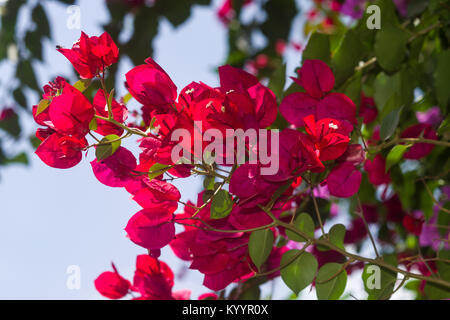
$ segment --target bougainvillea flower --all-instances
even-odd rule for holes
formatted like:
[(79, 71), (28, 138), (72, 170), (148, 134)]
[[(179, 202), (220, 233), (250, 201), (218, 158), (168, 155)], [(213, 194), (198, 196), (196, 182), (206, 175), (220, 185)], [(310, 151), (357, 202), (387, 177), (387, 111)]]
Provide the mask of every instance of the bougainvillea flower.
[[(235, 14), (235, 12), (233, 8), (233, 0), (224, 0), (224, 1), (217, 11), (217, 15), (222, 22), (226, 25), (232, 20)], [(243, 4), (244, 6), (249, 4), (254, 0), (245, 0)]]
[(238, 101), (234, 100), (237, 105), (237, 110), (240, 114), (239, 115), (245, 122), (245, 118), (251, 116), (258, 124), (258, 128), (265, 128), (272, 124), (276, 119), (277, 109), (276, 97), (270, 89), (262, 85), (255, 76), (243, 70), (227, 65), (225, 66), (219, 67), (220, 87), (221, 91), (227, 94), (231, 100), (239, 98), (236, 94), (245, 95), (250, 99), (251, 103), (248, 107), (244, 108), (241, 97)]
[(334, 119), (326, 118), (319, 120), (316, 122), (313, 114), (303, 119), (306, 131), (311, 138), (316, 148), (319, 152), (319, 159), (322, 161), (334, 160), (341, 156), (346, 150), (350, 140), (348, 136), (349, 130), (344, 126), (342, 126), (340, 121)]
[(136, 167), (136, 159), (130, 151), (123, 147), (119, 147), (113, 155), (103, 160), (99, 161), (95, 158), (91, 163), (94, 174), (99, 181), (104, 184), (111, 187), (124, 187), (137, 178), (131, 173)]
[(353, 102), (350, 98), (345, 95), (341, 93), (330, 93), (320, 100), (317, 106), (317, 112), (316, 110), (317, 119), (327, 118), (331, 118), (343, 121), (347, 121), (351, 124), (356, 124), (356, 108)]
[(168, 211), (159, 211), (153, 216), (146, 211), (141, 210), (130, 218), (125, 229), (130, 240), (138, 245), (150, 250), (154, 250), (162, 248), (168, 244), (175, 237), (175, 225), (170, 221), (159, 223), (163, 217), (169, 216)]
[(51, 99), (59, 94), (64, 86), (66, 82), (66, 81), (63, 77), (57, 76), (54, 81), (49, 82), (48, 84), (44, 85), (43, 90), (44, 92), (42, 98), (47, 100), (51, 100)]
[(131, 283), (120, 275), (114, 265), (112, 264), (114, 272), (108, 271), (104, 272), (98, 276), (94, 283), (95, 287), (100, 294), (110, 299), (119, 299), (123, 297), (128, 293), (131, 288)]
[(389, 172), (390, 171), (386, 172), (386, 161), (381, 154), (377, 154), (373, 160), (367, 159), (364, 165), (364, 169), (367, 173), (370, 183), (376, 186), (387, 184), (391, 181)]
[(285, 181), (294, 177), (295, 177), (308, 170), (315, 172), (322, 172), (325, 168), (318, 156), (318, 153), (313, 143), (306, 134), (292, 129), (285, 129), (280, 132), (279, 140), (280, 138), (279, 157), (279, 169), (277, 174), (264, 176), (264, 179), (268, 181)]
[(65, 83), (62, 94), (54, 97), (48, 109), (49, 119), (53, 125), (56, 131), (68, 135), (74, 135), (80, 137), (85, 136), (89, 130), (89, 125), (94, 116), (95, 111), (87, 98), (78, 90), (69, 84)]
[(133, 194), (133, 198), (138, 204), (144, 208), (154, 209), (159, 208), (163, 208), (173, 213), (177, 209), (178, 203), (181, 197), (179, 190), (176, 187), (169, 183), (161, 180), (155, 179), (149, 180), (148, 178), (144, 178), (137, 182), (129, 183), (126, 187), (129, 192)]
[(149, 255), (139, 255), (136, 260), (136, 268), (133, 280), (133, 285), (131, 286), (130, 282), (119, 275), (114, 265), (113, 266), (114, 272), (105, 272), (100, 275), (95, 282), (96, 289), (103, 295), (111, 299), (118, 299), (122, 297), (130, 291), (137, 292), (142, 296), (132, 298), (135, 300), (186, 300), (190, 299), (191, 291), (187, 289), (172, 291), (174, 284), (174, 275), (168, 264)]
[(363, 148), (360, 144), (351, 144), (349, 145), (348, 145), (347, 149), (342, 156), (337, 159), (340, 162), (350, 162), (354, 164), (354, 165), (358, 165), (365, 161), (365, 152)]
[(364, 239), (368, 234), (367, 228), (366, 227), (362, 218), (358, 217), (353, 219), (350, 225), (347, 229), (347, 231), (344, 238), (344, 243), (347, 244), (354, 244), (358, 243)]
[(35, 152), (44, 163), (53, 168), (65, 169), (73, 167), (81, 161), (82, 157), (82, 152), (87, 146), (87, 142), (84, 138), (80, 139), (74, 137), (62, 135), (58, 133), (53, 133), (42, 142)]
[(422, 112), (418, 111), (416, 113), (416, 117), (419, 123), (427, 124), (433, 126), (437, 125), (441, 122), (443, 117), (442, 116), (440, 109), (438, 106), (434, 106), (429, 109), (425, 111)]
[(118, 62), (119, 50), (109, 34), (105, 32), (99, 37), (95, 36), (89, 37), (83, 32), (81, 32), (81, 38), (73, 45), (71, 49), (58, 48), (57, 50), (61, 53), (71, 62), (75, 69), (80, 75), (81, 78), (88, 79), (95, 77), (100, 72), (114, 63)]
[(359, 110), (359, 116), (363, 118), (363, 122), (364, 124), (368, 124), (374, 121), (378, 115), (378, 111), (375, 104), (375, 100), (371, 97), (366, 97), (362, 91), (361, 96)]
[(422, 231), (422, 227), (424, 222), (424, 218), (417, 218), (413, 216), (409, 215), (405, 215), (403, 218), (402, 223), (406, 230), (407, 230), (411, 233), (419, 237)]
[(403, 208), (402, 204), (397, 194), (396, 194), (384, 202), (385, 207), (387, 212), (386, 217), (387, 220), (392, 222), (396, 222), (398, 223), (402, 222), (403, 218), (406, 213)]
[(328, 176), (327, 181), (328, 188), (331, 195), (338, 197), (347, 198), (353, 195), (358, 192), (362, 177), (361, 173), (352, 163), (344, 162), (333, 168)]
[(306, 90), (306, 93), (310, 96), (317, 99), (321, 98), (326, 93), (332, 90), (334, 86), (335, 80), (334, 76), (331, 69), (329, 68), (327, 64), (320, 60), (306, 60), (298, 71), (299, 79), (294, 78), (294, 82), (295, 81)]
[[(108, 121), (97, 119), (97, 129), (93, 131), (104, 136), (112, 134), (116, 135), (121, 136), (124, 130), (116, 125)], [(99, 89), (96, 94), (93, 101), (93, 106), (97, 115), (104, 117), (108, 117), (108, 109), (107, 102), (105, 96), (105, 92), (101, 89)], [(127, 119), (128, 115), (128, 111), (125, 105), (118, 103), (115, 99), (111, 99), (111, 108), (113, 119), (121, 123), (123, 123)], [(109, 94), (106, 94), (108, 97), (109, 99)]]
[(177, 96), (177, 88), (166, 72), (151, 58), (147, 58), (145, 61), (146, 64), (140, 65), (132, 69), (126, 73), (126, 86), (130, 93), (137, 101), (150, 108), (158, 113), (165, 113), (171, 110)]
[(366, 2), (366, 0), (345, 0), (341, 7), (340, 12), (345, 15), (352, 17), (354, 19), (359, 19), (362, 17), (364, 10)]
[(349, 127), (356, 123), (356, 107), (351, 99), (345, 95), (340, 93), (327, 93), (333, 88), (334, 82), (334, 77), (331, 70), (325, 63), (318, 60), (306, 60), (299, 71), (300, 79), (293, 79), (304, 88), (306, 92), (295, 92), (285, 97), (280, 105), (280, 112), (289, 122), (297, 126), (303, 126), (303, 119), (310, 115), (314, 115), (317, 120), (325, 118), (332, 118), (344, 122), (348, 122)]
[(303, 126), (304, 124), (303, 119), (308, 116), (316, 114), (316, 108), (318, 100), (312, 97), (307, 94), (302, 92), (298, 92), (289, 95), (285, 97), (280, 105), (280, 111), (283, 116), (291, 123), (298, 127)]
[[(175, 239), (170, 244), (175, 254), (182, 259), (192, 261), (190, 268), (198, 270), (205, 275), (203, 284), (210, 289), (215, 291), (223, 289), (232, 282), (240, 279), (251, 273), (249, 266), (249, 259), (247, 245), (249, 233), (227, 233), (202, 230), (194, 227), (200, 223), (198, 220), (188, 220), (194, 214), (195, 210), (185, 205), (184, 213), (176, 216), (175, 220), (180, 219), (179, 222), (189, 224), (185, 226), (185, 231), (177, 235)], [(215, 228), (226, 230), (237, 230), (236, 226), (231, 224), (231, 220), (232, 212), (228, 217), (221, 219), (210, 219), (210, 204), (198, 212), (197, 216)], [(202, 193), (199, 194), (196, 206), (199, 207), (203, 205)]]
[(450, 245), (447, 241), (443, 241), (440, 239), (447, 239), (450, 233), (448, 230), (444, 236), (441, 235), (437, 226), (438, 222), (438, 218), (440, 209), (436, 204), (433, 208), (433, 215), (428, 221), (423, 224), (419, 239), (419, 242), (422, 247), (429, 246), (435, 251), (439, 251), (439, 248), (443, 245), (446, 250), (450, 250)]
[[(426, 124), (416, 124), (405, 129), (400, 137), (403, 138), (417, 138), (421, 136), (426, 139), (437, 140), (438, 138), (436, 133), (430, 125)], [(433, 144), (425, 143), (416, 143), (410, 147), (408, 151), (404, 153), (403, 157), (406, 159), (418, 159), (422, 158), (426, 156), (433, 150), (434, 146)]]

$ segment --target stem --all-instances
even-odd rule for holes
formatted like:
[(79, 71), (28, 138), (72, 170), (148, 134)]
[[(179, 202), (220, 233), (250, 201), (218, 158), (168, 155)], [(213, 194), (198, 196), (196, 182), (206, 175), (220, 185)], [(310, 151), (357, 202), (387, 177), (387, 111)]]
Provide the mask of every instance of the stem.
[(176, 223), (185, 226), (191, 226), (206, 231), (210, 231), (224, 233), (246, 233), (251, 232), (268, 229), (275, 226), (276, 224), (272, 222), (270, 224), (258, 227), (246, 229), (229, 230), (223, 229), (217, 229), (213, 227), (206, 222), (200, 219), (196, 219), (206, 226), (206, 228), (200, 227), (197, 225), (180, 222), (179, 223), (180, 219), (173, 221)]
[(276, 218), (271, 211), (264, 207), (262, 208), (274, 221), (277, 225), (285, 228), (301, 236), (306, 239), (310, 242), (314, 244), (323, 246), (327, 247), (332, 250), (336, 251), (349, 258), (354, 260), (361, 261), (379, 266), (391, 271), (402, 274), (408, 277), (427, 281), (444, 287), (450, 289), (450, 282), (441, 279), (424, 276), (420, 274), (416, 274), (399, 268), (389, 264), (380, 259), (374, 259), (361, 256), (356, 254), (350, 253), (345, 250), (338, 247), (331, 243), (330, 241), (321, 239), (316, 239), (312, 237), (298, 229), (294, 226), (284, 222)]
[(300, 250), (286, 263), (285, 264), (271, 270), (263, 273), (259, 273), (255, 274), (252, 278), (266, 276), (278, 271), (286, 267), (296, 260), (300, 255), (304, 253), (307, 248), (308, 247), (309, 247), (311, 243), (309, 242), (307, 242), (304, 247)]
[(130, 128), (127, 126), (113, 119), (109, 119), (109, 118), (97, 115), (95, 115), (95, 118), (98, 119), (110, 122), (132, 134), (136, 134), (144, 137), (148, 137), (148, 135), (142, 131), (136, 128)]
[(360, 211), (359, 212), (360, 214), (357, 213), (362, 219), (368, 232), (369, 237), (375, 252), (375, 253), (378, 259), (380, 256), (378, 252), (376, 244), (374, 239), (372, 235), (368, 224), (363, 212), (363, 209), (359, 197), (357, 197), (359, 208)]
[(369, 152), (374, 153), (376, 153), (383, 149), (399, 143), (413, 143), (411, 144), (420, 143), (425, 143), (444, 146), (446, 147), (450, 147), (450, 142), (446, 141), (429, 139), (421, 138), (399, 138), (383, 143), (372, 148), (369, 148)]
[(314, 195), (314, 192), (312, 188), (311, 189), (311, 194), (313, 201), (316, 215), (323, 235), (325, 235), (325, 233), (322, 221), (319, 210), (316, 198)]

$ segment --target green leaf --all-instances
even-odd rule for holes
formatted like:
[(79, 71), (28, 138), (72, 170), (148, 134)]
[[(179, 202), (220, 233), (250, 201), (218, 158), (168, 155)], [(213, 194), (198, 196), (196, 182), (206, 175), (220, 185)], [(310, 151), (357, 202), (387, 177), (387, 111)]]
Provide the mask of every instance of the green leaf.
[(348, 30), (344, 36), (332, 57), (332, 63), (333, 69), (335, 73), (336, 83), (337, 88), (348, 78), (354, 74), (355, 68), (363, 57), (364, 51), (363, 45), (353, 30)]
[(250, 257), (255, 265), (258, 269), (262, 266), (269, 256), (272, 250), (274, 241), (274, 237), (273, 232), (269, 229), (263, 229), (265, 230), (260, 230), (252, 232), (249, 238), (248, 248)]
[(25, 109), (29, 108), (28, 107), (26, 98), (23, 92), (20, 87), (17, 87), (13, 92), (13, 96), (15, 100), (19, 105)]
[[(302, 213), (295, 219), (294, 224), (294, 226), (299, 230), (303, 232), (312, 237), (314, 237), (314, 233), (315, 227), (314, 221), (308, 213)], [(286, 234), (287, 236), (290, 240), (300, 242), (304, 242), (308, 240), (290, 230), (286, 229)]]
[[(397, 278), (397, 273), (394, 272), (387, 269), (386, 268), (371, 264), (366, 264), (362, 273), (362, 277), (364, 284), (365, 291), (369, 294), (368, 299), (371, 300), (386, 300), (390, 298), (394, 289)], [(395, 256), (388, 255), (384, 257), (384, 260), (392, 265), (396, 266)]]
[(398, 125), (399, 121), (400, 114), (403, 108), (404, 107), (399, 107), (401, 108), (396, 108), (391, 111), (386, 117), (384, 117), (381, 123), (380, 130), (380, 138), (382, 141), (386, 140), (390, 137), (391, 137)]
[(21, 152), (13, 157), (6, 160), (6, 164), (7, 163), (13, 164), (12, 163), (18, 164), (22, 164), (26, 165), (30, 163), (29, 162), (27, 154), (23, 152)]
[(22, 60), (18, 63), (16, 71), (16, 75), (19, 80), (30, 88), (36, 91), (40, 90), (38, 85), (37, 82), (35, 74), (31, 63), (30, 60)]
[(280, 270), (281, 277), (285, 284), (297, 295), (302, 290), (312, 283), (316, 274), (318, 266), (318, 263), (315, 257), (311, 254), (307, 252), (303, 252), (296, 258), (300, 251), (293, 249), (295, 250), (290, 250), (285, 253), (284, 254), (281, 260), (281, 266), (285, 266), (288, 262), (290, 264)]
[(81, 92), (83, 92), (88, 88), (92, 81), (92, 79), (80, 79), (73, 85), (75, 88)]
[[(434, 213), (433, 211), (433, 207), (435, 204), (433, 199), (430, 195), (424, 185), (424, 187), (421, 189), (420, 198), (420, 208), (423, 212), (424, 216), (427, 222), (431, 217), (432, 217)], [(430, 181), (426, 182), (426, 184), (432, 195), (439, 183), (438, 181), (437, 181)]]
[(229, 215), (232, 209), (232, 202), (231, 198), (229, 194), (226, 190), (221, 189), (213, 198), (211, 202), (211, 206), (210, 215), (211, 219), (220, 219), (224, 218)]
[(50, 101), (46, 99), (43, 99), (39, 102), (38, 106), (36, 110), (36, 116), (37, 116), (47, 109), (49, 107), (50, 103)]
[(97, 130), (98, 126), (97, 119), (94, 117), (89, 124), (89, 129), (93, 131)]
[(330, 45), (329, 35), (324, 34), (316, 32), (311, 35), (305, 48), (302, 55), (302, 61), (313, 59), (318, 59), (323, 61), (328, 64), (330, 61), (331, 56)]
[(387, 156), (386, 161), (386, 167), (385, 172), (387, 172), (392, 166), (396, 164), (403, 158), (403, 154), (406, 152), (409, 147), (408, 145), (395, 145), (390, 151)]
[(204, 180), (203, 181), (203, 186), (205, 190), (214, 190), (215, 178), (214, 176), (205, 176)]
[(378, 64), (385, 70), (388, 72), (392, 72), (398, 69), (403, 61), (405, 57), (407, 40), (407, 34), (400, 28), (396, 26), (392, 25), (388, 25), (384, 26), (377, 32), (375, 40), (374, 49)]
[(316, 292), (318, 300), (336, 300), (340, 298), (344, 291), (346, 286), (347, 280), (347, 274), (345, 270), (346, 269), (342, 269), (342, 264), (334, 263), (327, 263), (321, 267), (317, 275), (316, 282)]
[(32, 54), (33, 58), (35, 58), (42, 61), (42, 45), (41, 36), (38, 30), (40, 29), (35, 30), (37, 31), (28, 31), (25, 36), (25, 44), (27, 48), (30, 52)]
[(330, 242), (336, 246), (342, 249), (344, 249), (344, 239), (346, 231), (345, 225), (341, 224), (336, 224), (331, 227), (331, 228), (328, 233)]
[(133, 98), (131, 94), (129, 93), (128, 93), (124, 95), (122, 99), (123, 103), (126, 104)]
[(447, 50), (440, 53), (437, 60), (437, 64), (436, 69), (434, 75), (434, 83), (436, 92), (436, 96), (439, 104), (444, 110), (446, 108), (450, 100), (450, 91), (448, 87), (450, 82), (450, 50)]
[(285, 85), (286, 79), (286, 64), (282, 64), (274, 71), (269, 81), (269, 85), (268, 86), (273, 92), (278, 99), (282, 99), (283, 90)]
[(41, 4), (37, 4), (34, 8), (32, 12), (32, 18), (33, 22), (35, 22), (38, 27), (37, 29), (39, 33), (43, 36), (50, 38), (50, 27), (45, 10)]
[(96, 152), (95, 152), (97, 160), (100, 161), (105, 159), (109, 157), (115, 153), (120, 146), (121, 144), (121, 140), (117, 140), (121, 137), (113, 134), (112, 135), (108, 135), (103, 138), (100, 142), (100, 143), (96, 148)]
[(150, 167), (148, 175), (149, 179), (151, 180), (159, 176), (164, 174), (165, 172), (171, 168), (171, 166), (157, 163)]

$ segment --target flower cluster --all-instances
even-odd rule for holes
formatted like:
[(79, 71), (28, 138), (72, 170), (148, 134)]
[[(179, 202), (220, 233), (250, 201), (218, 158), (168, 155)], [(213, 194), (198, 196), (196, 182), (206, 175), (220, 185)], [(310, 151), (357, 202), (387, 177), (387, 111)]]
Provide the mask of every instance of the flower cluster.
[[(391, 180), (390, 171), (386, 169), (386, 159), (380, 154), (367, 156), (367, 146), (358, 131), (358, 116), (366, 124), (374, 123), (378, 113), (373, 99), (362, 94), (359, 115), (353, 101), (345, 95), (334, 91), (335, 80), (331, 67), (319, 60), (306, 60), (293, 80), (303, 89), (286, 96), (278, 107), (276, 96), (253, 75), (228, 65), (219, 68), (220, 86), (216, 88), (194, 81), (179, 91), (167, 73), (151, 58), (127, 72), (125, 85), (129, 93), (141, 106), (138, 114), (142, 122), (127, 125), (128, 110), (124, 103), (114, 100), (113, 91), (108, 92), (104, 82), (106, 69), (118, 60), (118, 49), (107, 33), (99, 37), (89, 37), (82, 32), (80, 40), (70, 49), (58, 49), (72, 64), (84, 83), (101, 83), (91, 102), (79, 89), (60, 77), (45, 87), (42, 101), (32, 109), (35, 120), (42, 127), (35, 134), (42, 142), (36, 152), (43, 162), (52, 167), (61, 169), (73, 167), (81, 161), (83, 151), (96, 147), (96, 159), (91, 161), (93, 173), (100, 182), (108, 186), (124, 188), (141, 209), (130, 218), (125, 230), (130, 240), (149, 253), (138, 256), (133, 284), (120, 276), (116, 269), (101, 274), (95, 281), (96, 288), (104, 296), (114, 299), (138, 292), (140, 299), (190, 299), (189, 291), (172, 291), (174, 277), (169, 267), (159, 259), (161, 249), (169, 245), (177, 257), (190, 263), (190, 268), (204, 274), (204, 286), (218, 292), (234, 282), (244, 282), (264, 272), (269, 279), (280, 275), (280, 264), (288, 250), (295, 246), (289, 227), (311, 196), (317, 208), (316, 200), (352, 197), (359, 191), (364, 171), (373, 187), (384, 187), (382, 198), (387, 220), (400, 224), (409, 232), (421, 236), (423, 220), (420, 214), (405, 213), (397, 196), (387, 191)], [(268, 164), (260, 159), (252, 162), (251, 155), (265, 148), (248, 140), (244, 145), (244, 164), (238, 161), (239, 153), (237, 149), (214, 148), (213, 155), (222, 154), (230, 161), (220, 165), (205, 159), (209, 145), (200, 132), (211, 129), (229, 139), (229, 130), (263, 130), (274, 126), (279, 111), (290, 125), (279, 132), (279, 147), (275, 152), (278, 170), (272, 174), (262, 173)], [(370, 204), (362, 204), (347, 230), (343, 244), (360, 243), (367, 235), (366, 224), (379, 221), (378, 209)], [(205, 188), (194, 202), (182, 203), (180, 191), (169, 181), (193, 175), (205, 176)], [(268, 230), (268, 253), (262, 264), (256, 262), (248, 249), (252, 231)], [(410, 126), (401, 134), (400, 139), (418, 138), (438, 139), (432, 125), (426, 122), (431, 118), (420, 115), (426, 121)], [(303, 248), (319, 261), (319, 266), (331, 262), (342, 262), (345, 257), (333, 249), (325, 252), (315, 245), (305, 244)], [(434, 145), (427, 143), (416, 143), (403, 156), (407, 159), (419, 159), (430, 153)], [(137, 134), (140, 151), (138, 157), (121, 145), (121, 140)], [(194, 161), (181, 162), (173, 158), (174, 150), (182, 151)], [(320, 213), (314, 220), (312, 229), (324, 229)], [(366, 143), (370, 146), (378, 147), (379, 137), (376, 130), (374, 136)], [(183, 226), (184, 230), (176, 235), (176, 224)], [(91, 146), (86, 138), (88, 134), (96, 141)], [(182, 139), (174, 140), (174, 134), (183, 132)], [(332, 205), (329, 216), (339, 214)], [(362, 268), (361, 263), (354, 263), (349, 268)], [(275, 140), (271, 139), (267, 143), (274, 146)]]

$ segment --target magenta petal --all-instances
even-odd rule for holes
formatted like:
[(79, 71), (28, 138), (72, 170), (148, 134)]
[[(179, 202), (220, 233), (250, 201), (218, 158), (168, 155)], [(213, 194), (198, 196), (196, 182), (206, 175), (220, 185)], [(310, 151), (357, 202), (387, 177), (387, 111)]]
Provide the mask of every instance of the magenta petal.
[(356, 124), (356, 107), (352, 100), (344, 94), (340, 93), (330, 93), (320, 100), (317, 106), (317, 119), (330, 118), (341, 120), (345, 120), (352, 124)]
[(104, 296), (110, 299), (119, 299), (125, 296), (128, 292), (131, 286), (131, 283), (115, 272), (107, 271), (99, 275), (99, 277), (93, 282), (98, 292)]
[(175, 235), (175, 227), (172, 222), (168, 222), (155, 225), (155, 220), (140, 211), (133, 216), (129, 221), (125, 229), (131, 241), (132, 241), (138, 245), (150, 250), (159, 249), (169, 244)]
[(327, 92), (331, 91), (334, 87), (335, 79), (331, 69), (329, 68), (327, 64), (320, 60), (306, 60), (303, 65), (299, 71), (299, 79), (298, 83), (304, 88), (309, 95), (315, 98), (320, 98)]
[(348, 145), (347, 149), (343, 155), (337, 159), (340, 162), (350, 162), (354, 164), (354, 165), (358, 165), (362, 163), (365, 159), (365, 152), (363, 148), (360, 144), (351, 144), (349, 145)]
[(255, 111), (257, 120), (260, 128), (265, 128), (269, 126), (276, 120), (277, 112), (278, 112), (276, 98), (273, 92), (269, 89), (259, 83), (248, 89), (248, 93), (255, 103)]
[(219, 67), (219, 71), (220, 83), (222, 89), (226, 92), (230, 90), (234, 90), (245, 91), (251, 87), (258, 83), (257, 78), (251, 74), (241, 69), (233, 67), (229, 65)]
[[(434, 140), (437, 140), (437, 136), (435, 132), (430, 125), (426, 124), (419, 124), (408, 127), (401, 135), (401, 138), (416, 138), (423, 134), (423, 138)], [(404, 155), (404, 159), (418, 159), (422, 158), (426, 156), (433, 150), (434, 146), (433, 144), (425, 143), (415, 143)]]
[(229, 189), (231, 193), (241, 198), (247, 198), (257, 193), (256, 185), (258, 172), (259, 168), (255, 163), (255, 165), (249, 164), (243, 164), (235, 170), (232, 176), (230, 183)]
[(58, 96), (54, 97), (48, 109), (50, 119), (56, 130), (62, 133), (69, 135), (85, 136), (89, 129), (89, 125), (94, 116), (95, 111), (93, 107), (85, 96), (78, 90), (66, 82), (62, 94)]
[(93, 160), (91, 164), (94, 174), (99, 181), (104, 184), (111, 187), (124, 187), (131, 181), (137, 179), (132, 174), (132, 170), (136, 169), (136, 160), (134, 156), (130, 151), (123, 147), (119, 147), (119, 149), (111, 156), (106, 159), (101, 161)]
[(280, 111), (286, 120), (292, 124), (299, 127), (304, 125), (303, 119), (308, 116), (316, 114), (316, 108), (318, 101), (305, 93), (300, 92), (298, 93), (294, 93), (289, 95), (284, 98), (280, 105)]
[(154, 61), (150, 58), (147, 58), (146, 64), (135, 67), (126, 74), (126, 85), (131, 95), (138, 101), (143, 104), (157, 108), (158, 111), (162, 111), (166, 110), (175, 102), (177, 95), (177, 88), (165, 71)]
[(358, 192), (362, 177), (362, 175), (353, 164), (348, 162), (344, 162), (333, 169), (329, 175), (327, 179), (328, 188), (331, 195), (338, 197), (347, 198), (353, 195)]
[(66, 169), (73, 167), (81, 161), (82, 157), (82, 149), (86, 144), (82, 141), (70, 136), (63, 136), (57, 133), (53, 133), (44, 140), (35, 152), (44, 163), (53, 168)]

